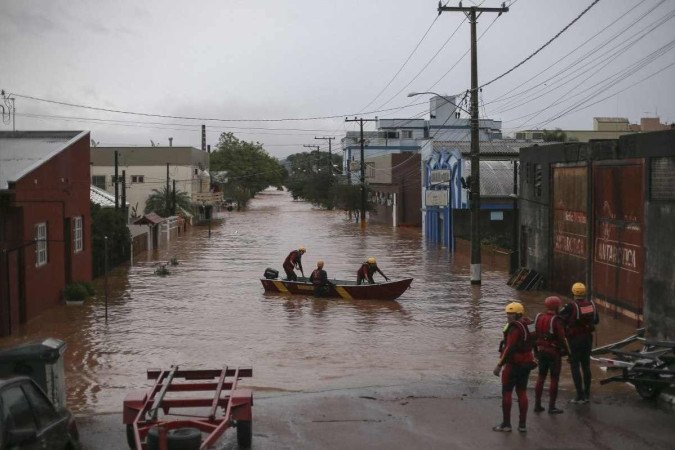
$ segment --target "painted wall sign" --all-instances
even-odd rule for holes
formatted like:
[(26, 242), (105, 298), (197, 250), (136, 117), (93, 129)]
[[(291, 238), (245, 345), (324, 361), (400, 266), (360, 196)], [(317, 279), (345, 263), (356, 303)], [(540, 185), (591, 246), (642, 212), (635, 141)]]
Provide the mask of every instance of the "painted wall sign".
[(437, 190), (439, 191), (431, 190), (427, 190), (425, 194), (425, 202), (426, 206), (448, 206), (448, 190)]

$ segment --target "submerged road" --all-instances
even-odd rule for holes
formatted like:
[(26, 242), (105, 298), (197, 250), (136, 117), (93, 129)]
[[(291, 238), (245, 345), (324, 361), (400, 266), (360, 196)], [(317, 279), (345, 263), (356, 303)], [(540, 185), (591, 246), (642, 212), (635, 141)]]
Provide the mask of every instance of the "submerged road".
[[(243, 382), (256, 390), (255, 440), (272, 448), (274, 431), (285, 447), (295, 447), (292, 436), (301, 437), (301, 424), (274, 420), (276, 406), (289, 402), (304, 411), (318, 400), (311, 392), (355, 392), (368, 386), (369, 392), (385, 386), (426, 386), (441, 397), (445, 388), (459, 392), (479, 388), (484, 394), (474, 402), (477, 416), (470, 424), (485, 433), (498, 421), (498, 381), (492, 374), (504, 319), (503, 307), (511, 297), (522, 300), (530, 317), (543, 309), (544, 292), (518, 292), (505, 285), (508, 278), (505, 268), (484, 260), (483, 286), (469, 285), (469, 252), (448, 253), (445, 249), (427, 248), (419, 230), (370, 225), (364, 233), (341, 212), (322, 211), (278, 191), (266, 191), (253, 200), (248, 211), (227, 213), (226, 220), (213, 225), (210, 239), (206, 227), (195, 227), (162, 250), (150, 253), (130, 267), (118, 267), (109, 276), (110, 297), (107, 322), (104, 316), (103, 279), (96, 280), (97, 296), (80, 307), (58, 307), (25, 325), (13, 337), (0, 339), (0, 347), (51, 336), (67, 341), (66, 365), (69, 405), (94, 432), (108, 422), (88, 423), (85, 417), (115, 417), (128, 390), (147, 387), (145, 369), (180, 364), (183, 368), (254, 367), (254, 377)], [(264, 293), (259, 279), (267, 266), (281, 270), (281, 263), (290, 250), (302, 245), (308, 248), (303, 260), (307, 276), (319, 259), (324, 259), (329, 278), (354, 279), (359, 264), (369, 256), (375, 256), (382, 270), (392, 279), (411, 277), (415, 279), (409, 291), (396, 301), (344, 301)], [(597, 338), (600, 345), (626, 337), (635, 327), (635, 323), (603, 315)], [(623, 397), (637, 411), (653, 411), (625, 386), (593, 386), (598, 394)], [(176, 256), (180, 262), (166, 278), (154, 275), (155, 265)], [(414, 400), (423, 416), (435, 410), (427, 401)], [(347, 402), (349, 409), (364, 410), (358, 395)], [(562, 390), (572, 386), (567, 368), (562, 375)], [(375, 433), (389, 433), (381, 421), (371, 429)], [(441, 407), (454, 409), (456, 399)], [(404, 387), (397, 395), (407, 396)]]

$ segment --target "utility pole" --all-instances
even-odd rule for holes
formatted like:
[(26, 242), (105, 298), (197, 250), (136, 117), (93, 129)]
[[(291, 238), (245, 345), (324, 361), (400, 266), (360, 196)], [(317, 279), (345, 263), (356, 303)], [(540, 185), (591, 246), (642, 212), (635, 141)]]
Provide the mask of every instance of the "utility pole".
[(365, 174), (365, 163), (364, 148), (365, 142), (363, 134), (363, 122), (375, 122), (379, 119), (370, 119), (356, 118), (352, 119), (345, 118), (345, 122), (359, 122), (360, 126), (360, 154), (361, 162), (360, 160), (361, 170), (360, 178), (361, 188), (361, 201), (360, 224), (363, 229), (366, 225), (366, 221), (365, 217), (366, 213), (366, 205), (367, 201), (366, 197)]
[(128, 219), (128, 216), (126, 206), (126, 171), (122, 169), (122, 179), (121, 183), (122, 185), (121, 206), (123, 213), (124, 211), (125, 217), (125, 223)]
[(118, 180), (119, 182), (118, 173), (118, 151), (114, 151), (114, 180), (115, 202), (115, 210), (119, 210), (119, 185)]
[(501, 8), (484, 8), (475, 6), (465, 7), (455, 7), (442, 6), (439, 0), (438, 9), (439, 16), (442, 12), (463, 12), (469, 20), (471, 27), (471, 95), (470, 99), (471, 105), (471, 150), (470, 154), (471, 166), (471, 181), (470, 185), (471, 205), (471, 265), (470, 270), (471, 284), (481, 284), (481, 250), (480, 227), (480, 178), (479, 131), (478, 90), (477, 59), (477, 45), (476, 30), (477, 18), (484, 12), (495, 12), (501, 14), (510, 10), (503, 2)]
[(172, 180), (172, 205), (171, 212), (174, 217), (176, 214), (176, 179)]
[(166, 183), (165, 204), (165, 211), (168, 212), (170, 211), (170, 202), (169, 198), (170, 194), (170, 189), (169, 182), (170, 184), (169, 171), (169, 163), (166, 163)]
[(315, 137), (315, 139), (322, 140), (327, 140), (328, 142), (329, 163), (329, 173), (332, 178), (333, 173), (332, 154), (332, 149), (331, 144), (335, 137)]

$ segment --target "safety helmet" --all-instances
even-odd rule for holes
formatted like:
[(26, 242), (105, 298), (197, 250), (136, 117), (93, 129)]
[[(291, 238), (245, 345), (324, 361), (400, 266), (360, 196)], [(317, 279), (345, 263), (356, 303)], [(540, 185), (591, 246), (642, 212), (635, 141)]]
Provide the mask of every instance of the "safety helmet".
[(300, 246), (298, 250), (302, 253), (305, 253), (306, 251), (305, 247), (304, 246)]
[(550, 296), (545, 299), (545, 306), (547, 310), (558, 311), (561, 306), (562, 303), (560, 298), (556, 296)]
[(571, 289), (572, 294), (575, 296), (585, 296), (586, 294), (586, 287), (583, 283), (579, 282), (575, 282), (577, 283), (574, 283)]
[(524, 314), (524, 309), (523, 305), (519, 302), (515, 301), (510, 302), (507, 306), (506, 304), (505, 311), (507, 313)]
[(367, 259), (367, 263), (370, 264), (376, 264), (376, 258), (374, 257), (370, 257)]
[(317, 266), (318, 268), (322, 268), (324, 266), (324, 262), (323, 260), (319, 260), (318, 262), (317, 260)]

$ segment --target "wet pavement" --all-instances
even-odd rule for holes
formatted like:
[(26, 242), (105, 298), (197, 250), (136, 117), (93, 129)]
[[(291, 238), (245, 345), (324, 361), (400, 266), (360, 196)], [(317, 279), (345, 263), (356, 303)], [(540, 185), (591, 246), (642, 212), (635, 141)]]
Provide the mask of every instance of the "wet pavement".
[[(540, 311), (547, 292), (518, 292), (506, 285), (508, 275), (504, 267), (484, 257), (483, 284), (479, 287), (469, 285), (469, 252), (459, 251), (453, 255), (440, 248), (427, 248), (419, 229), (369, 225), (365, 233), (341, 212), (319, 210), (304, 202), (293, 202), (287, 193), (269, 190), (252, 201), (248, 211), (227, 213), (224, 221), (213, 224), (210, 239), (206, 227), (195, 227), (170, 243), (169, 248), (146, 255), (131, 266), (116, 268), (109, 276), (108, 315), (105, 319), (103, 279), (94, 281), (98, 295), (81, 306), (59, 306), (20, 328), (16, 336), (0, 339), (0, 347), (51, 336), (67, 341), (66, 363), (69, 407), (79, 415), (118, 413), (127, 390), (146, 387), (145, 370), (178, 364), (185, 368), (218, 368), (224, 366), (253, 366), (255, 377), (243, 381), (256, 390), (256, 396), (421, 383), (446, 383), (450, 380), (466, 380), (498, 390), (491, 372), (497, 358), (497, 346), (504, 321), (503, 307), (510, 297), (523, 301), (531, 318)], [(379, 266), (391, 278), (414, 277), (413, 286), (396, 301), (347, 301), (264, 293), (259, 279), (267, 266), (281, 271), (281, 263), (290, 250), (303, 244), (308, 248), (303, 260), (307, 276), (319, 258), (325, 260), (329, 278), (354, 279), (359, 265), (367, 256), (376, 256)], [(633, 331), (636, 323), (604, 315), (597, 334), (599, 345), (623, 338)], [(180, 262), (166, 278), (153, 275), (157, 263), (166, 261), (175, 256)], [(633, 401), (638, 397), (623, 385), (596, 387), (606, 393), (622, 392)], [(562, 389), (570, 387), (569, 371), (564, 369)]]

